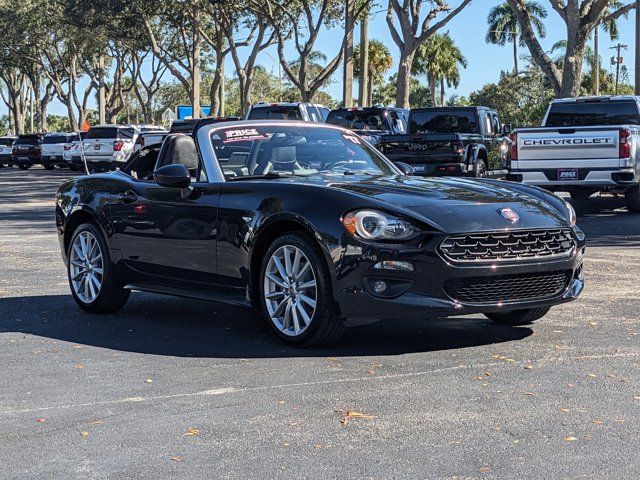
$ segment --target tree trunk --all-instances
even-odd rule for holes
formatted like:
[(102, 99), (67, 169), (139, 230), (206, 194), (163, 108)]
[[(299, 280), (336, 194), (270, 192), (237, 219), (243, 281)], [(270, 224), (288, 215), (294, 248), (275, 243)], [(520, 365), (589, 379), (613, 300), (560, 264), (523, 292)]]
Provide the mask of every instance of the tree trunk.
[[(410, 91), (411, 71), (415, 50), (409, 53), (405, 51), (402, 52), (398, 68), (397, 87), (396, 106), (400, 108), (410, 108)], [(434, 97), (435, 99), (435, 92)]]
[(443, 77), (441, 80), (440, 78), (440, 106), (445, 106), (445, 81)]
[(199, 0), (194, 0), (193, 5), (194, 10), (193, 25), (192, 67), (191, 78), (192, 76), (192, 107), (193, 109), (192, 118), (200, 118), (201, 114), (200, 97), (200, 19)]
[(430, 95), (431, 103), (433, 107), (437, 106), (437, 98), (436, 93), (437, 85), (436, 87), (437, 80), (434, 74), (429, 72), (428, 76), (428, 80), (430, 92)]
[(369, 77), (369, 64), (368, 60), (369, 50), (368, 25), (368, 15), (366, 12), (362, 17), (360, 23), (360, 65), (359, 94), (358, 99), (360, 106), (370, 106), (368, 90), (370, 84)]
[(367, 106), (372, 106), (373, 104), (373, 75), (369, 75), (368, 78), (368, 86), (367, 91), (368, 97)]
[(514, 31), (513, 36), (513, 47), (514, 69), (514, 75), (517, 75), (519, 71), (518, 58), (518, 42), (517, 35)]
[(103, 54), (100, 53), (98, 63), (98, 86), (99, 120), (99, 124), (103, 124), (106, 123), (106, 99), (105, 76), (105, 59)]
[(344, 59), (343, 90), (343, 103), (344, 107), (348, 108), (353, 106), (353, 42), (354, 18), (354, 0), (345, 0), (345, 34), (344, 53), (343, 51)]

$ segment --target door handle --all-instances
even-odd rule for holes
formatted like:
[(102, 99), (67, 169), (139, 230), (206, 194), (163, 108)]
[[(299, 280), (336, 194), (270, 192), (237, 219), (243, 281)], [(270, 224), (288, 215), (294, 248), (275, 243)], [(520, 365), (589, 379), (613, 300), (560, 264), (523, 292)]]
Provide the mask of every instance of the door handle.
[(117, 199), (121, 201), (126, 204), (134, 203), (138, 198), (138, 196), (134, 193), (136, 192), (128, 191), (127, 192), (121, 193), (117, 195)]

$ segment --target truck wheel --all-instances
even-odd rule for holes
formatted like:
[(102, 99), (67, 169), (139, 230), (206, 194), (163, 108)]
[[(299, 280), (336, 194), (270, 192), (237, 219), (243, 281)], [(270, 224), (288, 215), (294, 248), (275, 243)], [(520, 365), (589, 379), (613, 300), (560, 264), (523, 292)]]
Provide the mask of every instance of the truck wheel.
[(630, 213), (640, 213), (640, 185), (635, 186), (630, 188), (626, 191), (625, 195), (626, 205)]
[(542, 307), (538, 308), (517, 310), (506, 312), (490, 313), (486, 313), (485, 316), (495, 323), (500, 325), (515, 326), (526, 325), (530, 324), (546, 315), (549, 311), (551, 307)]
[(485, 161), (481, 159), (478, 159), (475, 166), (474, 172), (474, 176), (477, 178), (485, 178), (487, 175), (487, 167)]
[(44, 164), (44, 168), (47, 170), (53, 170), (54, 168), (54, 164)]
[(30, 168), (30, 165), (26, 163), (22, 162), (20, 162), (17, 164), (19, 169), (24, 170), (26, 170)]

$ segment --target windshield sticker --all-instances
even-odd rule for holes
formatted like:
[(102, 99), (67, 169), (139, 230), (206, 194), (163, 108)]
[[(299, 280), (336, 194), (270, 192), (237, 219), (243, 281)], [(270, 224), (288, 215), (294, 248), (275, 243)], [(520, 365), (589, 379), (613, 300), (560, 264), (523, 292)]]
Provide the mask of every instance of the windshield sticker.
[(270, 134), (266, 133), (261, 133), (255, 128), (246, 128), (244, 129), (238, 129), (228, 130), (224, 132), (224, 143), (239, 141), (256, 140), (262, 140), (270, 138)]
[(360, 145), (362, 144), (361, 140), (359, 137), (352, 135), (343, 134), (343, 136), (345, 139), (350, 141), (355, 144)]

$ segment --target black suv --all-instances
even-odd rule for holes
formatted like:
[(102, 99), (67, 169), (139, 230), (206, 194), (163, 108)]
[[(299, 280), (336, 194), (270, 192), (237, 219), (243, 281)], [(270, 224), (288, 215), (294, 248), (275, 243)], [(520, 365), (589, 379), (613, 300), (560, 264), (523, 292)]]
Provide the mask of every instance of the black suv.
[(401, 135), (406, 133), (407, 127), (407, 122), (409, 111), (405, 109), (389, 107), (353, 107), (351, 108), (340, 108), (331, 111), (326, 119), (326, 123), (340, 126), (352, 130), (357, 133), (371, 144), (376, 145), (382, 136), (387, 135)]

